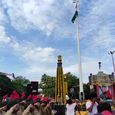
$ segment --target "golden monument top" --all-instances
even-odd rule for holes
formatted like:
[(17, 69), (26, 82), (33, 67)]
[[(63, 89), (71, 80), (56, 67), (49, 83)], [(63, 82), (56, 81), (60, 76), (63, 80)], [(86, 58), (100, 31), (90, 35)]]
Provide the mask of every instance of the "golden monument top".
[(60, 55), (58, 55), (58, 63), (61, 63), (62, 61), (62, 56)]

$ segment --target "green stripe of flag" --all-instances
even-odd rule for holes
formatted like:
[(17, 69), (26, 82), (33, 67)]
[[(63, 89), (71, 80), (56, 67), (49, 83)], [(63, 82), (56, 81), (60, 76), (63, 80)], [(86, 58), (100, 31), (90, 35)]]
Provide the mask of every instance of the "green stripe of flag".
[(74, 23), (78, 15), (78, 11), (75, 11), (74, 15), (73, 16), (71, 21), (73, 22), (71, 23)]

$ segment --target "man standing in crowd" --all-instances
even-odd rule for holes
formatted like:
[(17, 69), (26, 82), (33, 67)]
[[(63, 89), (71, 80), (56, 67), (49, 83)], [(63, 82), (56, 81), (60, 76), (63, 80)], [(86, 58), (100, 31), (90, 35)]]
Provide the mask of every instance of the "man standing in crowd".
[(89, 99), (86, 103), (86, 110), (88, 111), (88, 115), (93, 115), (97, 114), (98, 111), (97, 110), (98, 103), (95, 101), (97, 101), (97, 97), (96, 93), (91, 93)]

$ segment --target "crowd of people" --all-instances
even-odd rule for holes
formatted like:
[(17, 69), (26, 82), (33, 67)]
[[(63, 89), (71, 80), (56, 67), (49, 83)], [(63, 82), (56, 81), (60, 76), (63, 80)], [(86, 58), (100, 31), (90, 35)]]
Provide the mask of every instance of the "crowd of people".
[[(112, 111), (111, 106), (111, 105), (101, 98), (99, 97), (97, 97), (96, 93), (92, 92), (90, 95), (88, 100), (86, 100), (85, 105), (85, 112), (84, 110), (82, 111), (80, 107), (79, 109), (79, 104), (84, 102), (80, 102), (78, 99), (77, 101), (72, 99), (69, 99), (67, 102), (66, 107), (67, 111), (66, 109), (66, 115), (115, 115), (115, 111)], [(113, 103), (114, 108), (115, 107), (115, 103)]]
[(26, 97), (25, 93), (23, 93), (20, 95), (15, 91), (14, 90), (10, 96), (7, 95), (3, 96), (3, 98), (0, 103), (0, 115), (53, 115), (56, 113), (52, 108), (53, 103), (54, 105), (54, 99), (52, 98), (45, 97), (41, 95), (31, 95), (31, 94), (27, 96)]
[[(0, 106), (0, 115), (62, 115), (62, 114), (57, 112), (56, 109), (53, 108), (54, 103), (55, 103), (53, 98), (50, 98), (44, 97), (41, 95), (31, 95), (31, 94), (27, 96), (23, 93), (20, 95), (15, 91), (14, 90), (10, 96), (6, 95), (2, 97), (4, 98), (1, 100)], [(67, 102), (65, 108), (65, 115), (115, 115), (115, 114), (111, 109), (111, 108), (110, 104), (100, 99), (95, 93), (91, 93), (88, 100), (85, 103), (85, 111), (82, 111), (80, 107), (80, 105), (82, 102), (77, 99), (72, 99), (68, 97), (67, 100)]]

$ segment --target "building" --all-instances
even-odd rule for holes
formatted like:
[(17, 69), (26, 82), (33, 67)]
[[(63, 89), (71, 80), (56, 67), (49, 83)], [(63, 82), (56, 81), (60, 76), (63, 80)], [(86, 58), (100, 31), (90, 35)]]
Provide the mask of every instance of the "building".
[(94, 75), (91, 73), (90, 72), (89, 81), (91, 91), (96, 91), (98, 96), (99, 96), (104, 92), (106, 91), (107, 92), (112, 96), (112, 99), (115, 99), (115, 86), (114, 77), (114, 73), (108, 74), (104, 73), (103, 71), (99, 71), (98, 73)]

